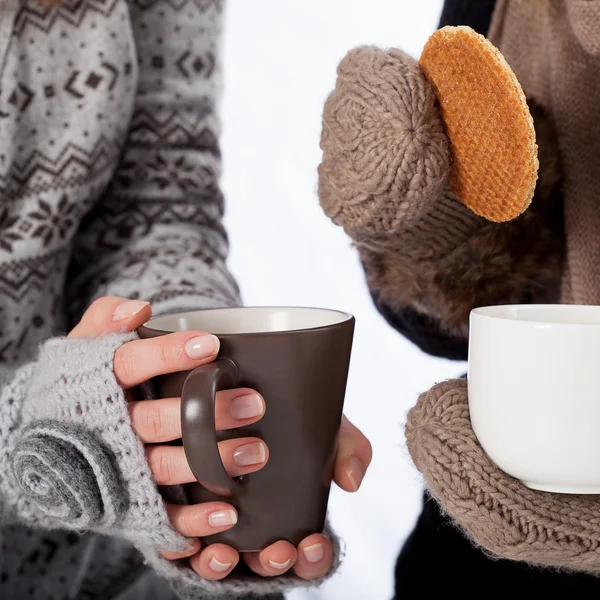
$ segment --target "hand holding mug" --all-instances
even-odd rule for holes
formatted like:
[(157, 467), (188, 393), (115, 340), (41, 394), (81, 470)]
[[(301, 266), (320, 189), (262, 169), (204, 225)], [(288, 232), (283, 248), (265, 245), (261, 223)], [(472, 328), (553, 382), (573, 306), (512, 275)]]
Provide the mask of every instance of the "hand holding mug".
[[(148, 339), (135, 340), (120, 347), (115, 355), (114, 366), (116, 379), (126, 389), (131, 389), (148, 380), (166, 374), (192, 370), (215, 359), (219, 351), (219, 339), (203, 332), (189, 330)], [(172, 397), (148, 401), (131, 401), (129, 407), (134, 430), (146, 445), (146, 453), (154, 477), (158, 485), (177, 485), (195, 482), (196, 478), (189, 467), (183, 447), (167, 444), (181, 438), (180, 397)], [(222, 579), (234, 569), (239, 560), (239, 552), (224, 544), (214, 543), (202, 549), (198, 539), (229, 530), (237, 524), (238, 514), (234, 506), (223, 500), (182, 506), (167, 504), (167, 511), (176, 530), (194, 540), (188, 554), (164, 555), (173, 560), (189, 556), (190, 565), (199, 575), (212, 580)], [(243, 559), (254, 572), (263, 576), (281, 575), (292, 568), (300, 578), (311, 579), (322, 577), (332, 566), (332, 549), (330, 541), (322, 534), (310, 534), (295, 547), (287, 541), (277, 541), (261, 551), (243, 554)], [(148, 303), (106, 296), (96, 301), (69, 335), (73, 337), (90, 337), (111, 332), (133, 331), (149, 320), (152, 311)], [(343, 489), (350, 492), (357, 490), (371, 459), (371, 445), (357, 428), (344, 418), (339, 433), (337, 455), (334, 468), (334, 480)], [(265, 401), (255, 390), (245, 387), (217, 392), (215, 404), (215, 426), (217, 430), (233, 430), (259, 422), (265, 413)], [(260, 471), (269, 461), (269, 448), (260, 438), (250, 436), (218, 442), (218, 453), (229, 477), (236, 477)]]

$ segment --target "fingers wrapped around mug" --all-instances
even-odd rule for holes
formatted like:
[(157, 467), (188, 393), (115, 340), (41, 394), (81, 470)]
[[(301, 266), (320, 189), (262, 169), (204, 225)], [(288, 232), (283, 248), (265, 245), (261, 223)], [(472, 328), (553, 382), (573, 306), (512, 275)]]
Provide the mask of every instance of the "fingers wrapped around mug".
[[(166, 445), (147, 445), (145, 450), (147, 459), (155, 482), (159, 485), (178, 485), (195, 482), (196, 479), (188, 463), (183, 447)], [(220, 456), (226, 471), (230, 477), (236, 477), (257, 471), (266, 465), (269, 455), (268, 448), (264, 442), (257, 438), (240, 438), (222, 441), (218, 444)]]
[[(182, 434), (181, 425), (181, 398), (166, 398), (159, 400), (153, 400), (131, 401), (128, 406), (133, 427), (140, 440), (147, 444), (165, 443), (181, 438)], [(226, 430), (248, 425), (256, 422), (261, 419), (265, 412), (265, 402), (262, 396), (250, 388), (240, 388), (238, 389), (221, 391), (216, 394), (215, 413), (215, 425), (217, 430)]]
[[(263, 577), (276, 577), (296, 568), (299, 578), (315, 579), (331, 572), (336, 541), (320, 535), (304, 540), (307, 532), (323, 532), (328, 497), (340, 427), (354, 328), (354, 317), (348, 313), (323, 309), (238, 307), (156, 317), (138, 330), (141, 339), (128, 345), (131, 354), (115, 361), (115, 374), (123, 373), (122, 385), (135, 385), (140, 374), (155, 378), (155, 394), (164, 400), (139, 402), (130, 406), (134, 428), (147, 444), (146, 453), (155, 481), (160, 485), (192, 484), (185, 488), (187, 500), (198, 512), (200, 542), (209, 544), (188, 557), (193, 570), (206, 579), (221, 579), (231, 572), (242, 555), (250, 569)], [(346, 424), (341, 440), (345, 488), (355, 489), (347, 474), (349, 459), (357, 454), (366, 469), (370, 460), (370, 446), (358, 430)], [(206, 503), (218, 499), (232, 504), (239, 512), (239, 521), (233, 528), (202, 535), (207, 525)], [(221, 352), (217, 358), (206, 351), (190, 357), (186, 346), (197, 338), (201, 352), (208, 341), (197, 329), (218, 332)], [(263, 392), (267, 405), (252, 389), (234, 389), (245, 380)], [(227, 430), (255, 423), (236, 435), (249, 436), (232, 439)], [(181, 437), (184, 447), (160, 445)], [(176, 529), (189, 536), (191, 530), (175, 523)], [(273, 579), (273, 587), (287, 586)], [(260, 420), (265, 411), (269, 419)], [(225, 436), (215, 430), (226, 430)], [(147, 351), (148, 361), (141, 356)]]
[(167, 335), (148, 339), (135, 340), (118, 348), (114, 358), (114, 373), (118, 382), (123, 388), (127, 389), (140, 385), (157, 376), (182, 371), (190, 370), (214, 360), (219, 352), (220, 344), (219, 340), (216, 336), (200, 331), (186, 331), (171, 333)]
[(420, 396), (416, 406), (409, 411), (405, 430), (408, 448), (413, 461), (424, 477), (428, 488), (446, 513), (450, 515), (473, 542), (498, 557), (526, 562), (536, 565), (566, 568), (600, 574), (600, 526), (597, 497), (592, 495), (550, 493), (531, 489), (499, 469), (482, 449), (472, 428), (469, 412), (466, 378), (440, 383)]
[(203, 548), (197, 539), (192, 544), (187, 552), (177, 553), (163, 552), (163, 557), (169, 560), (176, 560), (189, 558), (190, 567), (199, 575), (203, 578), (210, 581), (217, 581), (223, 579), (229, 575), (237, 565), (240, 559), (239, 553), (231, 547), (224, 544), (216, 543)]
[(296, 549), (289, 542), (281, 541), (273, 544), (261, 552), (244, 554), (244, 560), (251, 570), (262, 577), (274, 577), (292, 570), (300, 578), (306, 580), (314, 580), (323, 577), (330, 572), (333, 562), (333, 547), (331, 541), (325, 536), (321, 534), (316, 534), (306, 537)]
[(236, 509), (229, 504), (222, 502), (206, 502), (206, 503), (195, 505), (181, 505), (167, 504), (167, 512), (171, 522), (178, 531), (183, 535), (190, 538), (205, 537), (232, 527), (237, 523), (238, 518)]
[[(294, 566), (294, 571), (296, 575), (306, 580), (314, 580), (323, 577), (329, 573), (332, 567), (334, 560), (334, 548), (330, 539), (324, 535), (320, 534), (314, 534), (304, 539), (298, 547), (298, 558)], [(338, 560), (339, 558), (339, 548), (338, 550)]]
[(202, 577), (208, 580), (214, 581), (224, 579), (235, 567), (238, 563), (240, 558), (238, 552), (225, 544), (215, 543), (205, 548), (200, 552), (190, 558), (190, 566)]

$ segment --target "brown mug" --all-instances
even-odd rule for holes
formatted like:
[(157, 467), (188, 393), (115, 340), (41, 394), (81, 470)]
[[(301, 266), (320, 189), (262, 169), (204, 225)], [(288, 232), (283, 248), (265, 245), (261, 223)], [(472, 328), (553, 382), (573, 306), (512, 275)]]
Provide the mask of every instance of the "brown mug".
[[(138, 330), (141, 338), (150, 338), (178, 331), (197, 330), (215, 334), (220, 340), (220, 351), (216, 361), (193, 370), (157, 377), (153, 381), (158, 397), (181, 397), (182, 441), (187, 460), (198, 483), (185, 485), (188, 502), (195, 503), (222, 500), (230, 503), (238, 510), (238, 523), (230, 530), (203, 538), (204, 544), (223, 543), (243, 552), (260, 551), (280, 539), (287, 540), (296, 546), (308, 535), (323, 532), (337, 448), (337, 437), (341, 421), (349, 367), (355, 320), (352, 315), (334, 310), (291, 307), (242, 307), (205, 310), (155, 317)], [(217, 432), (215, 428), (215, 395), (218, 390), (249, 386), (265, 398), (266, 412), (259, 422), (233, 430)], [(260, 471), (232, 479), (226, 472), (216, 445), (221, 440), (248, 436), (262, 438), (269, 448), (269, 461)]]

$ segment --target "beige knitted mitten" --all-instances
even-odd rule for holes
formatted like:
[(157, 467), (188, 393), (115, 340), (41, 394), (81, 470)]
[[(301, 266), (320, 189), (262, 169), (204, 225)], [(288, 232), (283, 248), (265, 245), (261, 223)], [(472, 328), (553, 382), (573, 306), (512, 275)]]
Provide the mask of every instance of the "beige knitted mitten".
[(416, 466), (423, 475), (430, 492), (473, 542), (496, 556), (543, 566), (558, 567), (600, 574), (600, 512), (597, 497), (588, 495), (572, 495), (548, 493), (529, 489), (513, 478), (505, 474), (491, 461), (478, 443), (470, 423), (466, 379), (443, 382), (421, 395), (415, 407), (409, 412), (405, 430), (409, 452)]
[(401, 50), (384, 51), (374, 47), (359, 47), (349, 52), (339, 65), (336, 88), (329, 96), (324, 108), (321, 144), (323, 158), (319, 168), (319, 196), (324, 212), (356, 242), (380, 247), (401, 246), (410, 254), (439, 255), (462, 240), (482, 221), (448, 192), (450, 167), (450, 143), (446, 136), (433, 89), (424, 76), (417, 62)]

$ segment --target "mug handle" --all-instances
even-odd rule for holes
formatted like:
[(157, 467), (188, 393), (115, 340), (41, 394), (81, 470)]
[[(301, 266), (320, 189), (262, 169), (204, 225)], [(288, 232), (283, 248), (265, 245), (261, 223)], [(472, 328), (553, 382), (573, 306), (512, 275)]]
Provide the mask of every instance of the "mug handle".
[(182, 439), (185, 454), (192, 472), (200, 484), (216, 494), (227, 497), (234, 495), (240, 489), (240, 485), (227, 474), (219, 453), (215, 419), (216, 392), (237, 387), (239, 378), (238, 369), (234, 362), (228, 359), (218, 359), (213, 362), (194, 369), (185, 380), (182, 391), (181, 402), (181, 417)]

